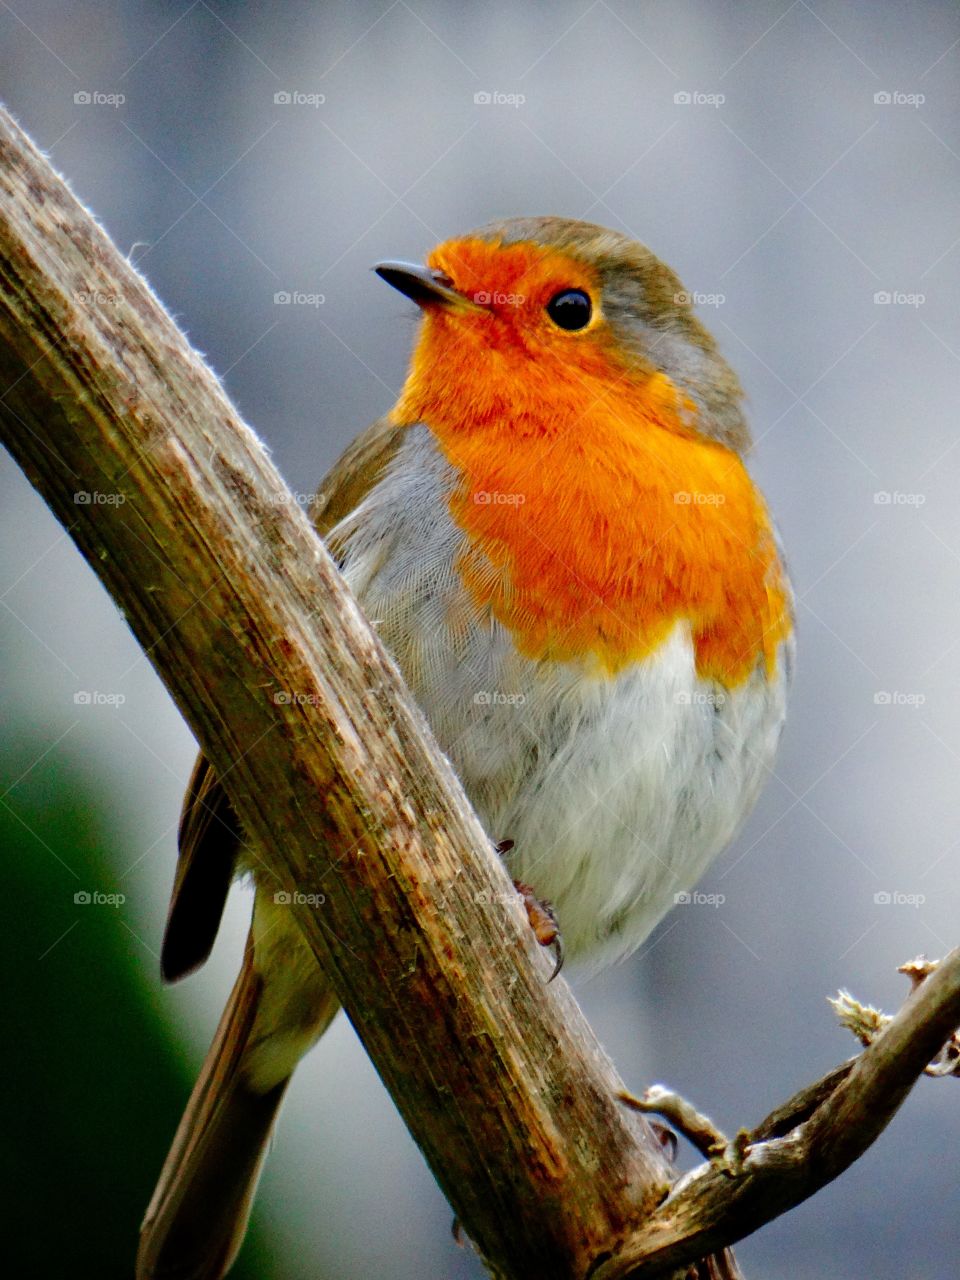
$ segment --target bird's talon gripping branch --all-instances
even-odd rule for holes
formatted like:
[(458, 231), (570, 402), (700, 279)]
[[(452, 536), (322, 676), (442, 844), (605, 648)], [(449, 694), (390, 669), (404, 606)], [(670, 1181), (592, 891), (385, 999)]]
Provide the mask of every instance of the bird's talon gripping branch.
[(653, 1085), (648, 1088), (640, 1099), (626, 1092), (618, 1094), (618, 1100), (634, 1110), (649, 1114), (657, 1114), (665, 1119), (695, 1147), (700, 1154), (707, 1158), (715, 1158), (718, 1152), (725, 1152), (733, 1145), (723, 1133), (708, 1117), (698, 1111), (680, 1095), (659, 1085)]
[[(563, 944), (556, 914), (551, 904), (539, 899), (530, 886), (515, 879), (514, 885), (525, 907), (530, 925), (540, 946), (553, 949), (555, 966), (548, 983), (553, 981), (561, 971), (564, 958)], [(512, 846), (513, 842), (501, 842)]]
[[(530, 885), (514, 879), (514, 886), (521, 898), (526, 911), (530, 925), (540, 946), (552, 948), (554, 953), (555, 966), (547, 984), (553, 981), (561, 971), (564, 959), (564, 950), (556, 913), (551, 904), (538, 898)], [(505, 839), (494, 843), (494, 850), (503, 857), (515, 848), (515, 840)]]

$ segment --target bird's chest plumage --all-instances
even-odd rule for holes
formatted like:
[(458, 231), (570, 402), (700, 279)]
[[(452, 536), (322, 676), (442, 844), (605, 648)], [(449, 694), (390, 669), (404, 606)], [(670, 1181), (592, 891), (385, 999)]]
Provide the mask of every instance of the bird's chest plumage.
[(424, 427), (411, 428), (387, 474), (331, 538), (352, 589), (399, 665), (445, 753), (449, 756), (492, 840), (514, 840), (511, 869), (558, 909), (568, 952), (602, 964), (632, 950), (726, 843), (751, 805), (774, 753), (783, 719), (789, 655), (784, 651), (771, 670), (759, 654), (748, 677), (730, 691), (700, 672), (690, 623), (680, 621), (662, 628), (656, 644), (614, 670), (589, 655), (561, 660), (530, 657), (463, 575), (471, 541), (450, 513), (459, 478)]

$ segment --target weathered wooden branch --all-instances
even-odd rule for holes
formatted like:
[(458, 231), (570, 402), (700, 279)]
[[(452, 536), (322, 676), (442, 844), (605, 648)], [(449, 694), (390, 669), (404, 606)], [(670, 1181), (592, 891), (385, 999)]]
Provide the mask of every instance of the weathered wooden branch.
[(960, 1025), (960, 951), (957, 947), (917, 986), (899, 1011), (857, 1059), (838, 1068), (767, 1117), (754, 1132), (740, 1133), (722, 1156), (698, 1167), (677, 1183), (665, 1201), (614, 1258), (599, 1267), (593, 1280), (648, 1280), (670, 1274), (679, 1260), (688, 1259), (691, 1241), (698, 1241), (695, 1253), (706, 1254), (753, 1231), (815, 1193), (849, 1167), (883, 1131), (918, 1078)]
[[(0, 111), (0, 435), (116, 600), (213, 764), (279, 888), (292, 892), (297, 919), (438, 1180), (493, 1276), (516, 1280), (687, 1274), (687, 1267), (796, 1203), (847, 1165), (875, 1137), (960, 1016), (959, 963), (950, 956), (802, 1126), (785, 1137), (745, 1146), (739, 1173), (709, 1165), (677, 1183), (648, 1125), (618, 1101), (624, 1088), (562, 980), (547, 987), (550, 962), (537, 948), (508, 878), (391, 663), (257, 440), (152, 293), (8, 116)], [(724, 1262), (699, 1267), (700, 1275), (722, 1275)]]

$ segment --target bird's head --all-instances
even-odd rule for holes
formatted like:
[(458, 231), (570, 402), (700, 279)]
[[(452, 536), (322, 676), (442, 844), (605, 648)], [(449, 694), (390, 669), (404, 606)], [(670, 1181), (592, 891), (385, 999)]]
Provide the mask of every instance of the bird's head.
[(419, 304), (424, 316), (409, 376), (393, 416), (399, 421), (421, 421), (452, 434), (499, 422), (520, 433), (573, 431), (596, 410), (632, 426), (645, 420), (716, 441), (740, 453), (749, 443), (739, 382), (693, 311), (690, 297), (675, 274), (642, 245), (621, 234), (589, 223), (555, 217), (507, 219), (442, 243), (429, 254), (424, 265), (383, 261), (375, 269), (386, 281)]

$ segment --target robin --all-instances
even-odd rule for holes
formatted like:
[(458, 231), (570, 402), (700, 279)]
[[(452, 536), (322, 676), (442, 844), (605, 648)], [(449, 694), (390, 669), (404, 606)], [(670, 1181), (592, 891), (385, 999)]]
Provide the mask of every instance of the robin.
[[(422, 318), (408, 376), (394, 409), (357, 439), (320, 486), (312, 514), (350, 586), (398, 665), (491, 838), (498, 841), (543, 941), (553, 940), (547, 901), (554, 906), (568, 954), (598, 969), (631, 953), (730, 840), (754, 802), (781, 737), (793, 650), (790, 588), (768, 511), (743, 462), (749, 439), (738, 380), (697, 318), (678, 278), (645, 247), (614, 231), (558, 217), (503, 220), (442, 244), (420, 265), (384, 261), (376, 269), (383, 279), (418, 304)], [(251, 871), (258, 890), (243, 966), (167, 1160), (142, 1229), (137, 1276), (199, 1279), (223, 1276), (240, 1247), (271, 1128), (293, 1069), (334, 1018), (338, 1002), (296, 929), (292, 914), (261, 876), (218, 779), (201, 755), (186, 793), (179, 834), (180, 855), (162, 953), (163, 976), (175, 981), (209, 955), (232, 876)]]

